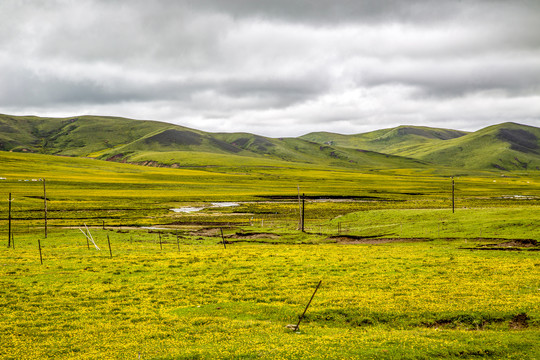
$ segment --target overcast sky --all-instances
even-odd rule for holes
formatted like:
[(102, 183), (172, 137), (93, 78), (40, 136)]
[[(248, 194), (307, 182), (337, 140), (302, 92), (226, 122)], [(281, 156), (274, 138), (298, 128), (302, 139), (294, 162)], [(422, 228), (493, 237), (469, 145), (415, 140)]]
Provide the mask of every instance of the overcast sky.
[(394, 0), (169, 0), (1, 0), (0, 5), (0, 114), (45, 116), (110, 115), (170, 122), (207, 131), (244, 131), (269, 136), (296, 136), (314, 131), (329, 131), (349, 134), (406, 124), (472, 130), (507, 121), (540, 126), (540, 0)]

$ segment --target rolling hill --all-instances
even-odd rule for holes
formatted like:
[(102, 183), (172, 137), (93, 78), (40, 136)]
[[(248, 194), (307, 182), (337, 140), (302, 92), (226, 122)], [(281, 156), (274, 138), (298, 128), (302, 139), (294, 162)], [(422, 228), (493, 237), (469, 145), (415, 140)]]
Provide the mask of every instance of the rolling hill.
[(504, 123), (485, 128), (462, 137), (446, 141), (438, 146), (426, 147), (414, 153), (408, 153), (413, 157), (431, 162), (442, 163), (455, 167), (472, 168), (496, 168), (502, 170), (540, 170), (540, 128), (510, 123)]
[(425, 144), (433, 144), (437, 143), (441, 140), (447, 140), (457, 138), (468, 134), (462, 131), (413, 126), (400, 126), (395, 128), (383, 129), (361, 134), (350, 135), (346, 135), (324, 132), (311, 133), (303, 136), (300, 138), (307, 140), (325, 144), (351, 148), (364, 149), (397, 155)]
[(162, 122), (135, 120), (113, 117), (82, 116), (62, 119), (0, 115), (0, 150), (37, 153), (67, 156), (88, 157), (113, 161), (134, 163), (148, 165), (161, 165), (177, 167), (192, 166), (204, 166), (217, 163), (215, 157), (220, 159), (219, 163), (226, 162), (239, 165), (256, 160), (260, 163), (268, 160), (303, 163), (350, 168), (415, 168), (426, 166), (424, 161), (370, 151), (325, 145), (298, 138), (269, 138), (246, 133), (210, 133)]
[(297, 138), (270, 138), (247, 133), (211, 133), (171, 124), (154, 121), (135, 120), (115, 117), (83, 116), (67, 118), (44, 118), (29, 116), (18, 116), (0, 115), (0, 150), (92, 158), (149, 165), (180, 167), (211, 166), (227, 163), (240, 165), (244, 163), (292, 162), (350, 168), (420, 168), (428, 166), (446, 166), (470, 169), (513, 170), (540, 170), (540, 128), (509, 123), (491, 126), (471, 133), (454, 130), (414, 126), (402, 126), (360, 134), (346, 135), (324, 132), (311, 133)]
[(471, 169), (528, 170), (540, 170), (540, 128), (512, 123), (504, 123), (495, 125), (470, 133), (460, 131), (422, 127), (404, 126), (355, 135), (344, 135), (328, 133), (311, 133), (301, 137), (306, 140), (358, 149), (364, 149), (386, 153), (399, 156), (417, 159), (440, 165)]

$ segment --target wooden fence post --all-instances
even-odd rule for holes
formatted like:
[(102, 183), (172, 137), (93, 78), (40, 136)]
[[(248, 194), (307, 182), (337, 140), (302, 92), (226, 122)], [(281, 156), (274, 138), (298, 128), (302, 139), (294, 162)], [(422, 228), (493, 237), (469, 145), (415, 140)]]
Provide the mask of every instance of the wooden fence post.
[(111, 245), (108, 233), (107, 235), (108, 245), (110, 253), (110, 257), (112, 260), (112, 252)]
[(40, 239), (38, 239), (38, 245), (40, 257), (40, 261), (41, 265), (43, 264), (42, 255), (42, 251), (40, 241)]
[(299, 189), (299, 185), (297, 185), (298, 197), (298, 203), (299, 217), (298, 228), (296, 229), (301, 229), (302, 225), (302, 212), (301, 199)]
[(12, 202), (11, 193), (9, 193), (8, 204), (8, 209), (9, 207), (8, 214), (8, 248), (11, 247), (11, 218)]
[(46, 187), (46, 181), (44, 177), (43, 180), (43, 188), (44, 196), (43, 194), (44, 202), (44, 235), (46, 239), (47, 237), (48, 232), (47, 225), (47, 206)]
[(456, 212), (455, 211), (455, 188), (454, 177), (452, 177), (452, 213)]
[(320, 280), (315, 290), (306, 307), (304, 311), (300, 317), (299, 318), (297, 325), (296, 325), (294, 330), (298, 332), (300, 323), (304, 317), (314, 297), (322, 282), (322, 280)]
[(302, 206), (301, 223), (301, 231), (304, 232), (305, 213), (305, 195), (303, 192), (302, 197)]
[(226, 250), (226, 245), (224, 237), (222, 228), (220, 228), (220, 229), (222, 240), (223, 245)]

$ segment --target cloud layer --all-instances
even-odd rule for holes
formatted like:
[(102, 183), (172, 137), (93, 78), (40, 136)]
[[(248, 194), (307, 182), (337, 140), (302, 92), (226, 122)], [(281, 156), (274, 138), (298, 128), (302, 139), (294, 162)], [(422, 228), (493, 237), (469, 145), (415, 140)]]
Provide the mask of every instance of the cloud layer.
[(247, 131), (272, 136), (293, 136), (320, 130), (353, 133), (406, 124), (473, 130), (488, 125), (508, 121), (540, 126), (540, 32), (536, 31), (540, 18), (540, 2), (533, 0), (501, 1), (349, 1), (296, 0), (256, 1), (237, 0), (155, 1), (57, 0), (53, 1), (26, 0), (0, 2), (0, 113), (59, 116), (90, 114), (111, 115), (166, 121), (210, 131)]

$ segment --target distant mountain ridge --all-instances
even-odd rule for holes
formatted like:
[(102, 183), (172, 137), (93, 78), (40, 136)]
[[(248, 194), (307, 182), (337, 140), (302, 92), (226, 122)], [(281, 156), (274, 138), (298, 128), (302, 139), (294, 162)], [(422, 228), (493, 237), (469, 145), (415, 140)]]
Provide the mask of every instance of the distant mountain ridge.
[(418, 159), (441, 165), (474, 169), (527, 170), (540, 170), (540, 128), (508, 122), (492, 126), (470, 133), (460, 131), (411, 126), (401, 126), (394, 128), (379, 130), (363, 134), (351, 135), (345, 135), (326, 133), (311, 133), (300, 137), (307, 140), (322, 142), (350, 148), (359, 148)]
[(393, 128), (383, 129), (361, 134), (349, 135), (345, 135), (322, 132), (317, 132), (308, 134), (301, 136), (302, 139), (345, 147), (368, 149), (374, 151), (378, 151), (391, 154), (400, 154), (410, 148), (414, 148), (427, 143), (433, 143), (438, 140), (447, 140), (457, 138), (468, 134), (466, 132), (453, 130), (433, 128), (417, 126), (400, 126)]
[(212, 156), (241, 164), (248, 159), (263, 161), (297, 162), (351, 168), (415, 168), (433, 165), (474, 169), (525, 170), (540, 170), (540, 128), (512, 123), (497, 124), (471, 133), (462, 131), (418, 126), (402, 126), (353, 135), (346, 135), (324, 132), (310, 133), (297, 138), (272, 138), (246, 133), (211, 133), (167, 123), (105, 116), (84, 116), (65, 118), (45, 118), (30, 116), (0, 115), (0, 151), (34, 152), (57, 155), (98, 158), (106, 160), (170, 166), (196, 165), (197, 161), (203, 163)]

